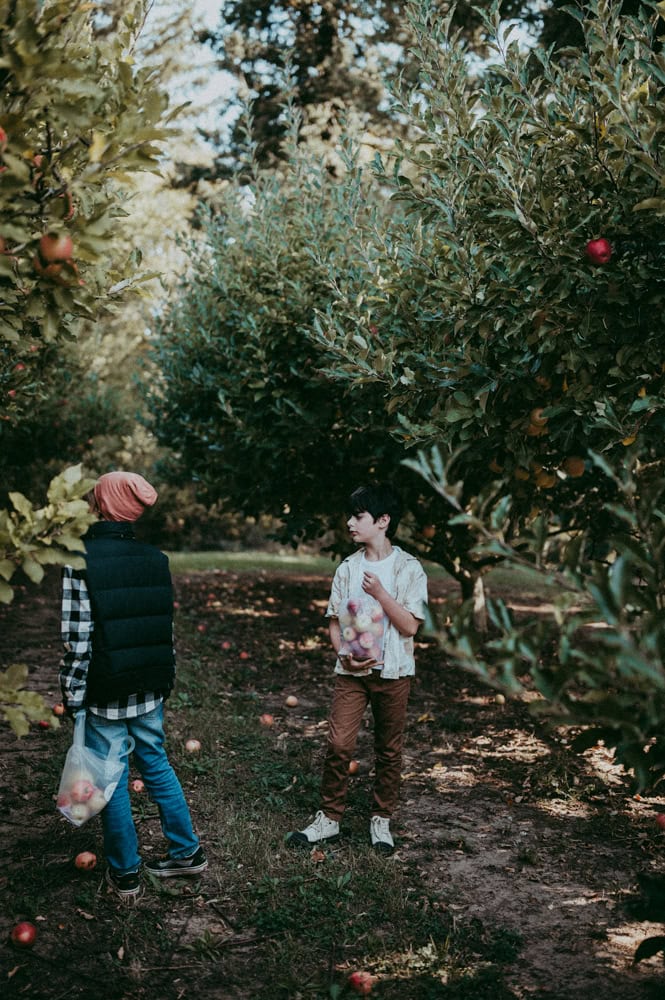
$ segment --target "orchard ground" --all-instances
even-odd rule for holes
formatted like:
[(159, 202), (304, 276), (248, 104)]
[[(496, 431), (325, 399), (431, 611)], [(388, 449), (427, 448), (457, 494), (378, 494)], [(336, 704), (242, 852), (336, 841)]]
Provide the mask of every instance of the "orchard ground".
[[(347, 998), (349, 973), (365, 969), (376, 977), (371, 995), (381, 998), (467, 1000), (574, 1000), (599, 991), (605, 1000), (653, 1000), (664, 995), (663, 956), (632, 964), (639, 941), (663, 933), (663, 915), (646, 892), (665, 875), (665, 837), (654, 818), (665, 810), (665, 797), (633, 797), (629, 778), (602, 747), (574, 757), (562, 731), (548, 732), (530, 713), (527, 701), (496, 702), (494, 693), (446, 662), (433, 640), (421, 634), (417, 648), (418, 672), (410, 706), (400, 810), (393, 824), (399, 847), (392, 858), (374, 857), (366, 841), (372, 761), (370, 716), (361, 733), (341, 841), (323, 851), (297, 851), (284, 846), (285, 833), (304, 824), (315, 808), (333, 678), (324, 613), (331, 573), (253, 569), (176, 573), (179, 679), (167, 713), (168, 749), (185, 788), (211, 866), (201, 879), (170, 882), (145, 879), (145, 891), (136, 905), (121, 904), (105, 885), (99, 819), (76, 830), (55, 811), (53, 798), (72, 728), (67, 721), (58, 730), (35, 727), (20, 741), (5, 726), (0, 730), (1, 834), (0, 988), (3, 997), (112, 999)], [(59, 652), (58, 575), (55, 571), (41, 587), (21, 587), (13, 606), (0, 608), (1, 666), (27, 662), (32, 686), (56, 703)], [(144, 792), (132, 793), (144, 855), (163, 851), (156, 812)], [(11, 928), (22, 919), (34, 923), (38, 934), (32, 949), (18, 949), (9, 940)], [(504, 597), (521, 608), (537, 607), (543, 598), (503, 587)], [(100, 859), (94, 870), (79, 870), (73, 859), (89, 849)], [(439, 578), (430, 584), (434, 607), (452, 586)], [(200, 752), (185, 751), (188, 739), (200, 740)], [(275, 718), (270, 728), (258, 722), (266, 712)]]

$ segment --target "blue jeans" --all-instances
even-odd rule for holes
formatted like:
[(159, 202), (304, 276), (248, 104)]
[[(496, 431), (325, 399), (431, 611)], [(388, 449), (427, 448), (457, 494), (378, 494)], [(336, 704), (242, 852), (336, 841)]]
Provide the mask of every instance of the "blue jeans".
[[(115, 742), (125, 749), (127, 745), (126, 736), (131, 735), (135, 742), (134, 753), (135, 761), (151, 799), (158, 806), (162, 831), (168, 843), (170, 858), (179, 859), (191, 856), (199, 847), (199, 840), (194, 832), (189, 810), (179, 781), (167, 757), (164, 747), (163, 703), (153, 710), (137, 717), (121, 720), (110, 720), (89, 712), (86, 716), (86, 745), (104, 755), (108, 754), (111, 744)], [(117, 875), (138, 871), (141, 863), (135, 826), (133, 822), (128, 783), (130, 759), (126, 756), (124, 772), (112, 797), (101, 813), (104, 841), (104, 850), (108, 865)]]

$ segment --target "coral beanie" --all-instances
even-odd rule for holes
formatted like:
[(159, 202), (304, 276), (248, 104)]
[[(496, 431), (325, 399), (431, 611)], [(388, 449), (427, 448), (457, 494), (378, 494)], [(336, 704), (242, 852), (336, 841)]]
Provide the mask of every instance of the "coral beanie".
[(154, 505), (158, 495), (154, 488), (139, 474), (117, 471), (101, 475), (94, 488), (94, 495), (100, 514), (104, 520), (118, 522), (134, 522), (144, 513), (146, 508)]

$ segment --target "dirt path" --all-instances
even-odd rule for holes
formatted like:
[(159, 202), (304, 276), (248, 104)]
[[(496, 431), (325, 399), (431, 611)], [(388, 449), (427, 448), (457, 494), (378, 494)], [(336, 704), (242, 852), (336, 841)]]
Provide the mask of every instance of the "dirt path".
[[(497, 704), (492, 693), (444, 663), (434, 643), (421, 641), (417, 653), (419, 671), (412, 698), (401, 807), (395, 826), (400, 845), (394, 862), (417, 866), (430, 890), (428, 905), (449, 910), (479, 936), (501, 930), (496, 946), (516, 949), (507, 980), (516, 997), (574, 1000), (601, 989), (603, 1000), (654, 1000), (665, 995), (665, 978), (660, 957), (632, 966), (635, 949), (643, 938), (663, 932), (663, 925), (639, 919), (639, 878), (665, 873), (665, 835), (658, 832), (653, 816), (665, 810), (665, 798), (637, 799), (631, 795), (627, 778), (602, 747), (576, 758), (566, 749), (563, 733), (548, 734), (535, 723), (524, 703)], [(291, 736), (305, 730), (308, 713), (327, 704), (331, 688), (329, 673), (321, 682), (321, 658), (302, 643), (302, 635), (321, 626), (321, 601), (329, 582), (319, 578), (199, 575), (177, 581), (179, 604), (194, 614), (210, 586), (226, 588), (222, 604), (249, 651), (291, 646), (299, 650), (298, 675), (302, 704), (289, 718)], [(22, 591), (11, 609), (0, 608), (0, 668), (18, 659), (29, 664), (32, 684), (50, 699), (58, 698), (55, 683), (59, 650), (57, 607), (58, 584), (55, 576), (43, 588)], [(19, 745), (3, 726), (0, 730), (0, 831), (5, 865), (26, 824), (46, 838), (53, 817), (29, 798), (19, 820), (15, 782), (17, 770), (37, 765), (45, 751), (40, 734), (32, 731)], [(280, 684), (293, 681), (285, 661), (274, 663), (263, 703), (281, 708)], [(365, 729), (358, 746), (362, 768), (371, 766), (371, 733)], [(270, 621), (251, 616), (259, 600), (272, 600)], [(2, 941), (2, 977), (11, 975), (14, 958)], [(6, 930), (12, 901), (4, 901), (0, 932)], [(443, 594), (441, 585), (432, 587), (435, 599)]]

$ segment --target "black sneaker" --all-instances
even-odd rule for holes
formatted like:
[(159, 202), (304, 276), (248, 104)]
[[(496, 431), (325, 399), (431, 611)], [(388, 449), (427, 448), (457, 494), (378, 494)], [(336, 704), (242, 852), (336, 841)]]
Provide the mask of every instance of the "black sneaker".
[(123, 899), (130, 899), (139, 895), (140, 891), (140, 877), (138, 872), (123, 874), (116, 874), (111, 869), (107, 869), (106, 874), (106, 880), (110, 887)]
[(208, 862), (200, 846), (195, 853), (188, 858), (176, 859), (166, 857), (147, 862), (145, 866), (146, 871), (159, 878), (164, 878), (193, 875), (201, 873), (207, 869)]

